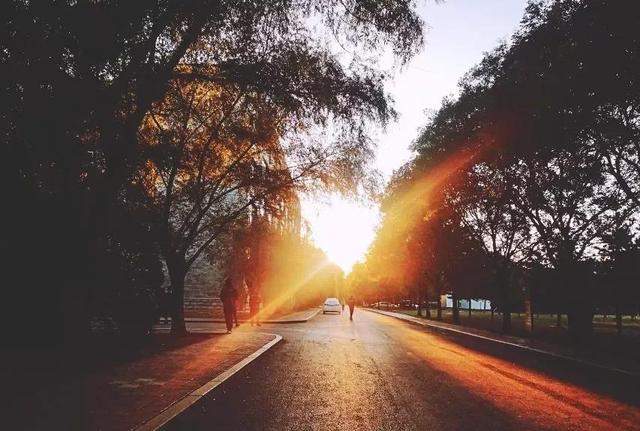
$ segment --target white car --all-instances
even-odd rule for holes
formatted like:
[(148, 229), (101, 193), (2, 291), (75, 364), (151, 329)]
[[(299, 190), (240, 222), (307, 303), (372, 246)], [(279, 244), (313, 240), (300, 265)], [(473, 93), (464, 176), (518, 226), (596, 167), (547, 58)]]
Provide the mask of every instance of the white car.
[(331, 312), (336, 312), (341, 314), (342, 310), (342, 306), (337, 298), (327, 298), (324, 303), (322, 308), (323, 314), (325, 314)]

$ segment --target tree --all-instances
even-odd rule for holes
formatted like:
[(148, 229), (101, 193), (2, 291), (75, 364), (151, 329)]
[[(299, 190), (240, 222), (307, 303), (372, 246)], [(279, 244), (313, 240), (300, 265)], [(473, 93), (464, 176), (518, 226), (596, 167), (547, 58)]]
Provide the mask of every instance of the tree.
[[(600, 250), (604, 239), (627, 222), (636, 224), (637, 200), (637, 103), (638, 35), (634, 25), (638, 11), (626, 5), (604, 0), (589, 2), (563, 0), (554, 2), (530, 2), (517, 35), (488, 54), (460, 81), (460, 97), (446, 99), (415, 141), (416, 157), (401, 170), (389, 187), (390, 208), (398, 207), (390, 222), (401, 226), (397, 238), (409, 238), (418, 231), (426, 214), (444, 210), (454, 222), (435, 223), (457, 229), (456, 217), (466, 231), (460, 238), (470, 235), (482, 245), (498, 291), (494, 297), (505, 311), (518, 289), (507, 280), (547, 278), (544, 266), (553, 268), (557, 280), (551, 284), (560, 311), (569, 311), (569, 329), (577, 342), (586, 341), (592, 329), (594, 261), (604, 258)], [(524, 261), (534, 270), (531, 277), (521, 273), (523, 269), (516, 261)], [(474, 245), (470, 242), (462, 246), (470, 253)]]
[(635, 242), (629, 224), (620, 227), (604, 237), (605, 258), (604, 269), (604, 281), (606, 285), (606, 297), (602, 299), (605, 304), (613, 304), (615, 311), (617, 333), (622, 334), (622, 314), (625, 309), (629, 310), (637, 306), (640, 297), (636, 281), (640, 275), (640, 250), (637, 238)]
[(632, 209), (626, 204), (619, 191), (608, 184), (596, 157), (584, 149), (570, 153), (563, 151), (549, 160), (522, 160), (516, 165), (514, 178), (520, 178), (519, 182), (514, 181), (514, 204), (530, 222), (538, 238), (543, 261), (556, 269), (560, 275), (563, 291), (558, 292), (560, 299), (569, 310), (569, 320), (570, 330), (587, 336), (591, 331), (591, 319), (583, 315), (591, 313), (592, 292), (582, 289), (575, 280), (580, 270), (579, 262), (592, 253), (602, 236), (628, 218)]
[(184, 279), (193, 263), (211, 249), (236, 221), (249, 215), (250, 208), (258, 208), (264, 213), (283, 208), (295, 180), (284, 161), (284, 155), (279, 143), (278, 116), (259, 101), (239, 91), (229, 91), (211, 84), (188, 84), (178, 81), (173, 86), (163, 103), (157, 105), (148, 117), (148, 125), (140, 131), (147, 143), (148, 163), (143, 166), (136, 181), (144, 190), (148, 206), (157, 215), (159, 244), (168, 268), (172, 286), (173, 308), (172, 331), (181, 333), (185, 331), (183, 309)]
[(511, 332), (511, 310), (520, 294), (518, 287), (514, 284), (517, 265), (530, 259), (535, 250), (535, 246), (527, 219), (518, 211), (513, 202), (509, 167), (500, 167), (499, 163), (495, 165), (478, 164), (469, 170), (463, 186), (459, 188), (458, 206), (462, 214), (462, 223), (482, 247), (493, 276), (493, 288), (490, 294), (492, 306), (496, 306), (502, 313), (502, 328), (504, 332)]
[[(283, 1), (261, 2), (212, 1), (192, 2), (148, 0), (132, 4), (113, 1), (94, 3), (55, 2), (47, 5), (29, 2), (11, 1), (3, 5), (3, 27), (8, 30), (3, 41), (3, 70), (9, 73), (5, 92), (15, 102), (4, 117), (3, 131), (10, 133), (9, 148), (24, 152), (29, 142), (33, 151), (53, 138), (67, 151), (77, 151), (76, 144), (92, 145), (105, 159), (105, 172), (113, 179), (116, 189), (127, 181), (127, 166), (134, 162), (138, 148), (137, 132), (153, 103), (161, 99), (179, 64), (199, 65), (199, 71), (189, 73), (205, 79), (228, 83), (249, 82), (266, 91), (271, 87), (288, 86), (294, 99), (300, 76), (286, 74), (268, 84), (263, 80), (278, 70), (268, 57), (263, 56), (265, 46), (279, 45), (283, 55), (296, 51), (307, 53), (320, 60), (331, 55), (312, 44), (313, 36), (306, 29), (307, 18), (314, 16), (339, 38), (348, 34), (351, 45), (370, 47), (382, 43), (392, 48), (399, 58), (407, 60), (421, 43), (421, 22), (408, 2), (372, 2), (366, 1), (291, 3)], [(30, 133), (22, 113), (33, 114), (48, 113), (39, 133)], [(32, 152), (32, 156), (69, 158), (71, 153), (56, 154)], [(373, 75), (362, 73), (368, 80)]]
[[(371, 153), (370, 143), (362, 129), (364, 117), (375, 118), (385, 121), (389, 113), (386, 104), (361, 92), (360, 82), (338, 73), (332, 77), (334, 83), (345, 85), (338, 89), (327, 88), (306, 106), (286, 99), (276, 102), (255, 91), (252, 85), (231, 87), (181, 78), (173, 82), (166, 98), (152, 109), (141, 132), (142, 139), (146, 144), (148, 163), (142, 165), (137, 181), (147, 192), (149, 204), (158, 215), (160, 242), (171, 278), (175, 313), (172, 325), (177, 332), (185, 332), (182, 310), (185, 277), (192, 264), (240, 219), (249, 219), (252, 226), (258, 218), (270, 217), (283, 218), (291, 210), (290, 203), (297, 203), (296, 191), (320, 186), (345, 191), (358, 187), (367, 179), (366, 166)], [(313, 137), (314, 122), (331, 116), (335, 130), (339, 133), (329, 145)], [(297, 61), (297, 73), (309, 75), (316, 73), (317, 62), (302, 55)], [(361, 117), (344, 117), (349, 110), (359, 112)], [(290, 67), (291, 58), (285, 57), (283, 67)]]
[[(372, 104), (380, 108), (375, 118), (388, 119), (391, 112), (382, 88), (383, 77), (363, 59), (355, 58), (350, 69), (338, 62), (327, 45), (305, 27), (310, 18), (355, 51), (389, 46), (402, 63), (422, 45), (421, 22), (409, 1), (372, 2), (359, 0), (322, 2), (250, 1), (200, 1), (146, 0), (134, 3), (106, 0), (98, 2), (3, 2), (0, 13), (4, 30), (1, 43), (0, 67), (3, 77), (0, 123), (3, 195), (19, 210), (12, 214), (3, 214), (4, 224), (24, 233), (10, 235), (3, 246), (12, 257), (7, 266), (15, 270), (9, 278), (21, 278), (26, 287), (16, 293), (37, 291), (43, 296), (42, 309), (35, 313), (47, 321), (69, 321), (55, 333), (71, 334), (70, 328), (85, 328), (86, 287), (104, 275), (81, 270), (92, 266), (90, 260), (101, 255), (117, 229), (118, 214), (124, 201), (134, 198), (127, 189), (148, 161), (140, 131), (155, 105), (163, 102), (175, 79), (247, 89), (278, 106), (294, 105), (319, 124), (334, 116), (362, 121)], [(45, 262), (47, 277), (21, 277), (31, 260)], [(338, 108), (329, 114), (322, 108), (333, 102)]]
[[(603, 139), (597, 140), (594, 128), (607, 135), (616, 129), (597, 122), (592, 112), (611, 111), (606, 105), (620, 94), (609, 73), (596, 64), (594, 54), (603, 47), (604, 40), (615, 36), (601, 28), (595, 11), (604, 11), (606, 2), (581, 2), (562, 1), (551, 4), (533, 3), (529, 6), (521, 29), (509, 45), (502, 45), (488, 56), (461, 81), (461, 96), (455, 101), (446, 101), (418, 141), (423, 151), (452, 153), (478, 147), (491, 175), (506, 174), (505, 210), (498, 201), (490, 205), (500, 213), (499, 220), (508, 222), (512, 215), (525, 222), (520, 231), (532, 235), (536, 244), (536, 253), (530, 255), (555, 268), (563, 281), (557, 285), (565, 287), (557, 292), (563, 305), (570, 310), (570, 330), (578, 335), (590, 333), (590, 291), (579, 291), (576, 276), (589, 270), (586, 260), (598, 252), (596, 247), (604, 235), (624, 222), (635, 210), (632, 199), (616, 177), (619, 188), (614, 185), (615, 172), (610, 169), (615, 163), (602, 157)], [(607, 11), (607, 20), (624, 13), (624, 7)], [(611, 86), (606, 85), (604, 95), (597, 76), (606, 77)], [(492, 193), (485, 188), (476, 191), (483, 200)], [(632, 40), (620, 34), (628, 51)], [(599, 28), (598, 40), (590, 29), (592, 24)], [(590, 96), (597, 89), (599, 95), (595, 104)], [(580, 67), (588, 60), (595, 68)], [(626, 96), (625, 100), (630, 101), (635, 96)]]
[(639, 44), (640, 38), (635, 24), (640, 17), (638, 9), (611, 0), (600, 0), (587, 2), (563, 1), (530, 5), (523, 30), (515, 40), (508, 61), (512, 79), (517, 76), (521, 88), (535, 88), (540, 90), (538, 100), (548, 113), (542, 117), (546, 123), (551, 124), (552, 117), (580, 137), (576, 140), (537, 142), (542, 146), (550, 144), (572, 148), (576, 144), (592, 147), (602, 158), (604, 168), (615, 180), (621, 190), (636, 206), (640, 205), (637, 186), (640, 173), (638, 139), (639, 98), (640, 90), (637, 71), (640, 66)]

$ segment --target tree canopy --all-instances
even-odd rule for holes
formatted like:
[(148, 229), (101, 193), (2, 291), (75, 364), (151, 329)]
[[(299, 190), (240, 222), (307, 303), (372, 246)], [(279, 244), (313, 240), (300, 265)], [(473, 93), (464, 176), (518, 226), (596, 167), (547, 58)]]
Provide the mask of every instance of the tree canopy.
[[(517, 34), (488, 54), (460, 80), (458, 97), (445, 99), (414, 142), (415, 158), (394, 174), (383, 201), (384, 221), (368, 258), (373, 261), (400, 252), (412, 260), (441, 258), (437, 268), (444, 271), (454, 259), (473, 254), (477, 276), (457, 281), (453, 272), (446, 290), (456, 295), (489, 297), (506, 317), (521, 298), (525, 283), (541, 266), (551, 269), (557, 277), (554, 290), (557, 309), (569, 314), (570, 331), (582, 342), (589, 336), (594, 306), (595, 263), (611, 259), (604, 251), (614, 235), (626, 225), (631, 238), (638, 235), (637, 163), (640, 159), (637, 129), (640, 118), (637, 108), (640, 37), (636, 24), (639, 10), (619, 2), (563, 0), (530, 2)], [(462, 234), (441, 244), (429, 232), (445, 225)], [(427, 291), (440, 293), (443, 277), (426, 282)], [(416, 236), (423, 247), (403, 252)], [(398, 265), (378, 270), (403, 272)], [(490, 276), (487, 284), (481, 275)]]
[[(47, 321), (64, 322), (66, 330), (50, 325), (53, 335), (85, 331), (92, 311), (90, 290), (108, 269), (96, 264), (105, 253), (128, 257), (123, 247), (134, 247), (125, 237), (138, 228), (152, 268), (178, 249), (188, 262), (201, 255), (234, 213), (245, 219), (239, 197), (260, 201), (261, 211), (278, 212), (297, 189), (275, 187), (296, 180), (296, 187), (331, 187), (343, 191), (355, 189), (371, 155), (370, 124), (386, 124), (395, 114), (383, 86), (385, 77), (368, 53), (390, 51), (402, 65), (422, 46), (422, 24), (411, 1), (342, 0), (338, 1), (180, 1), (168, 0), (72, 2), (68, 1), (39, 2), (11, 0), (0, 5), (2, 25), (0, 68), (3, 76), (0, 127), (3, 189), (15, 211), (3, 214), (4, 225), (13, 227), (3, 246), (10, 257), (11, 278), (21, 279), (15, 302), (21, 303), (35, 291), (41, 300), (33, 313)], [(44, 266), (39, 274), (28, 272), (33, 260)], [(351, 58), (340, 58), (335, 47), (341, 45)], [(317, 131), (329, 126), (333, 133), (323, 136)], [(137, 266), (134, 260), (126, 259), (126, 265)]]

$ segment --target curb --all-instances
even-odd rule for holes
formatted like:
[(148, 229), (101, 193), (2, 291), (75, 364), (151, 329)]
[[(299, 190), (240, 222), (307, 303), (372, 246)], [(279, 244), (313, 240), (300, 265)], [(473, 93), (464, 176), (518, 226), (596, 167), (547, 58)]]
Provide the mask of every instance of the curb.
[(297, 323), (305, 323), (307, 322), (319, 314), (320, 310), (321, 309), (317, 309), (308, 317), (304, 319), (281, 320), (267, 320), (260, 323), (263, 323), (276, 324)]
[(160, 413), (142, 424), (134, 428), (135, 431), (146, 431), (157, 430), (173, 419), (221, 384), (227, 380), (247, 365), (256, 359), (282, 340), (284, 338), (277, 334), (268, 334), (276, 337), (257, 350), (234, 365), (221, 373), (208, 382), (183, 397), (168, 407)]
[[(308, 317), (304, 319), (297, 319), (281, 320), (277, 319), (269, 320), (261, 320), (260, 323), (263, 324), (278, 324), (301, 323), (306, 323), (314, 317), (321, 311), (318, 308), (315, 312)], [(201, 318), (186, 318), (184, 322), (207, 323), (223, 323), (226, 321), (223, 319)], [(240, 322), (246, 323), (251, 321), (247, 319), (239, 319), (239, 323)]]
[(585, 366), (592, 367), (611, 372), (619, 373), (629, 377), (640, 378), (640, 373), (636, 373), (631, 371), (613, 367), (608, 367), (597, 363), (569, 356), (544, 350), (494, 338), (460, 330), (432, 324), (426, 321), (425, 322), (414, 320), (409, 316), (402, 316), (390, 314), (378, 310), (367, 308), (363, 308), (363, 310), (393, 318), (418, 326), (427, 327), (460, 334), (517, 348), (538, 354), (544, 355), (558, 359), (569, 361)]

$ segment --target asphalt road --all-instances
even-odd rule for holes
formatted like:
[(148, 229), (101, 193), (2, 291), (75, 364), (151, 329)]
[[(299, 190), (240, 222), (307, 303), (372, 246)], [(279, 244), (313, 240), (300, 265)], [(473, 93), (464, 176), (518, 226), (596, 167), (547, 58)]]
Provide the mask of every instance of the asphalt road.
[(319, 315), (305, 324), (262, 326), (263, 331), (283, 334), (284, 340), (167, 425), (166, 429), (195, 430), (524, 430), (530, 429), (559, 430), (621, 430), (640, 429), (640, 388), (637, 381), (518, 351), (484, 341), (443, 334), (416, 327), (392, 318), (357, 310), (354, 321), (350, 322), (347, 315)]

